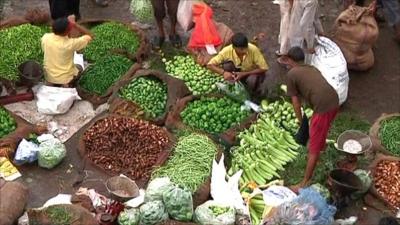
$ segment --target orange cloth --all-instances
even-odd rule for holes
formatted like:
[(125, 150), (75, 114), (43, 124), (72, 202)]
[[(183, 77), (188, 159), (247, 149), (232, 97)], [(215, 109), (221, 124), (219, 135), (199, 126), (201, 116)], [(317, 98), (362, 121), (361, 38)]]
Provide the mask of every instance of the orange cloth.
[(212, 18), (213, 12), (211, 8), (207, 4), (203, 3), (197, 3), (193, 5), (192, 11), (193, 13), (193, 19), (195, 23), (195, 26), (188, 45), (189, 48), (204, 48), (207, 44), (211, 44), (215, 46), (218, 46), (222, 44), (222, 40), (218, 32), (215, 24)]

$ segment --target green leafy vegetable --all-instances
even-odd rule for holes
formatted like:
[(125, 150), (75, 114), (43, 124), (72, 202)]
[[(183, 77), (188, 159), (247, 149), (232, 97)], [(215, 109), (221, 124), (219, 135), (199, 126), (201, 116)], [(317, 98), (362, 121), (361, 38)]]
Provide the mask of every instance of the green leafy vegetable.
[(79, 85), (83, 88), (88, 91), (99, 95), (103, 95), (108, 89), (110, 87), (121, 77), (129, 70), (133, 63), (128, 59), (124, 57), (115, 55), (110, 55), (98, 61), (87, 69), (82, 76), (79, 81)]
[(171, 218), (180, 221), (188, 221), (192, 220), (193, 212), (193, 206), (192, 193), (188, 190), (175, 186), (171, 186), (164, 194), (163, 197), (163, 201), (165, 205), (166, 209), (168, 213)]
[(131, 0), (130, 10), (133, 15), (138, 21), (143, 23), (150, 22), (154, 19), (153, 7), (151, 3), (150, 0)]
[(139, 36), (136, 34), (125, 25), (121, 23), (111, 22), (107, 22), (96, 26), (91, 30), (95, 37), (84, 50), (85, 57), (91, 61), (97, 61), (106, 56), (110, 54), (110, 50), (116, 49), (120, 49), (125, 50), (133, 54), (136, 52), (140, 45)]
[(121, 225), (139, 225), (140, 217), (140, 210), (135, 208), (131, 208), (133, 209), (126, 209), (118, 215), (118, 224)]
[(140, 208), (140, 224), (145, 225), (155, 225), (160, 223), (168, 219), (168, 214), (165, 209), (165, 207), (162, 202), (163, 201), (152, 201), (150, 202), (144, 203)]
[(147, 77), (140, 77), (133, 80), (126, 86), (120, 90), (120, 96), (124, 99), (132, 101), (140, 105), (140, 106), (151, 118), (155, 118), (159, 116), (165, 112), (166, 105), (167, 101), (167, 88), (166, 84), (158, 80)]
[(395, 155), (400, 156), (400, 116), (396, 116), (398, 117), (393, 117), (383, 121), (380, 128), (379, 133), (379, 137), (384, 147)]

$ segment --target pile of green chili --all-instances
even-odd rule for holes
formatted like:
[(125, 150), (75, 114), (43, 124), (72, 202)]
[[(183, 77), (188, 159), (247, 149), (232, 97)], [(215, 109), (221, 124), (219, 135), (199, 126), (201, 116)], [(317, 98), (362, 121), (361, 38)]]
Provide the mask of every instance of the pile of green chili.
[(207, 136), (195, 133), (193, 133), (188, 135), (180, 137), (174, 149), (172, 154), (165, 165), (155, 170), (152, 175), (152, 179), (159, 177), (169, 177), (173, 183), (177, 184), (194, 192), (205, 182), (210, 175), (212, 166), (212, 162), (218, 150), (216, 145)]
[(396, 116), (398, 117), (393, 117), (383, 121), (380, 128), (379, 133), (379, 137), (384, 147), (395, 155), (400, 156), (400, 116)]

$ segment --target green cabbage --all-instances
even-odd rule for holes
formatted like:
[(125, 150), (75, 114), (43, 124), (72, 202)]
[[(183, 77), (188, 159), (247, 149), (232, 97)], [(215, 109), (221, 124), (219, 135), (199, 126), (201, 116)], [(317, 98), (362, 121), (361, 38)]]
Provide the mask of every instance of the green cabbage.
[(122, 212), (120, 214), (118, 217), (118, 224), (121, 225), (139, 225), (140, 217), (140, 210), (136, 208), (131, 208), (133, 209), (126, 209)]
[(193, 204), (191, 191), (176, 186), (172, 186), (164, 193), (163, 197), (163, 201), (166, 207), (168, 213), (170, 217), (176, 220), (181, 221), (189, 221), (192, 219), (193, 213)]
[(143, 225), (155, 225), (160, 223), (168, 219), (168, 215), (162, 202), (163, 201), (151, 201), (153, 202), (148, 202), (144, 204), (140, 207), (140, 224)]

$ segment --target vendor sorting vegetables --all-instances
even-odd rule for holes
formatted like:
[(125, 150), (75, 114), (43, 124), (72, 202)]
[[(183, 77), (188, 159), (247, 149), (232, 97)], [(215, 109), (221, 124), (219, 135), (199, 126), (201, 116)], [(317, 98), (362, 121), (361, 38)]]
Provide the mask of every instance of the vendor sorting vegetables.
[(253, 97), (257, 97), (261, 95), (262, 92), (261, 87), (266, 75), (265, 73), (269, 68), (263, 55), (259, 49), (254, 45), (248, 42), (247, 37), (242, 33), (235, 33), (232, 38), (232, 44), (224, 48), (214, 57), (209, 61), (208, 66), (209, 69), (219, 74), (223, 75), (224, 79), (228, 81), (240, 81), (244, 83), (247, 89)]
[[(163, 24), (163, 20), (166, 15), (166, 10), (168, 11), (168, 15), (171, 23), (170, 27), (170, 31), (169, 40), (173, 46), (178, 47), (182, 45), (180, 36), (176, 33), (177, 15), (179, 0), (151, 0), (152, 6), (153, 6), (154, 14), (157, 24), (159, 31), (159, 36), (156, 36), (153, 41), (153, 47), (156, 49), (160, 49), (165, 41), (165, 33)], [(165, 5), (167, 6), (168, 10), (166, 9)]]
[[(59, 18), (52, 22), (52, 29), (53, 33), (46, 33), (42, 38), (41, 43), (44, 54), (44, 60), (43, 62), (45, 71), (46, 85), (60, 87), (70, 87), (74, 86), (74, 82), (78, 77), (83, 68), (77, 68), (73, 61), (75, 51), (78, 51), (86, 47), (93, 37), (90, 31), (75, 23), (75, 16), (72, 15), (67, 18)], [(68, 36), (73, 27), (79, 31), (85, 35), (77, 38), (70, 38)]]
[(301, 110), (302, 100), (306, 101), (311, 106), (314, 111), (311, 120), (309, 133), (310, 137), (308, 145), (308, 159), (305, 174), (302, 182), (290, 188), (297, 193), (300, 188), (308, 185), (313, 175), (314, 169), (319, 159), (320, 153), (326, 148), (326, 140), (330, 127), (334, 120), (339, 110), (339, 100), (336, 92), (325, 79), (319, 70), (312, 66), (304, 64), (305, 55), (301, 47), (292, 47), (288, 53), (288, 61), (291, 68), (288, 73), (287, 78), (287, 93), (291, 98), (295, 113), (298, 121), (303, 121), (303, 116)]

